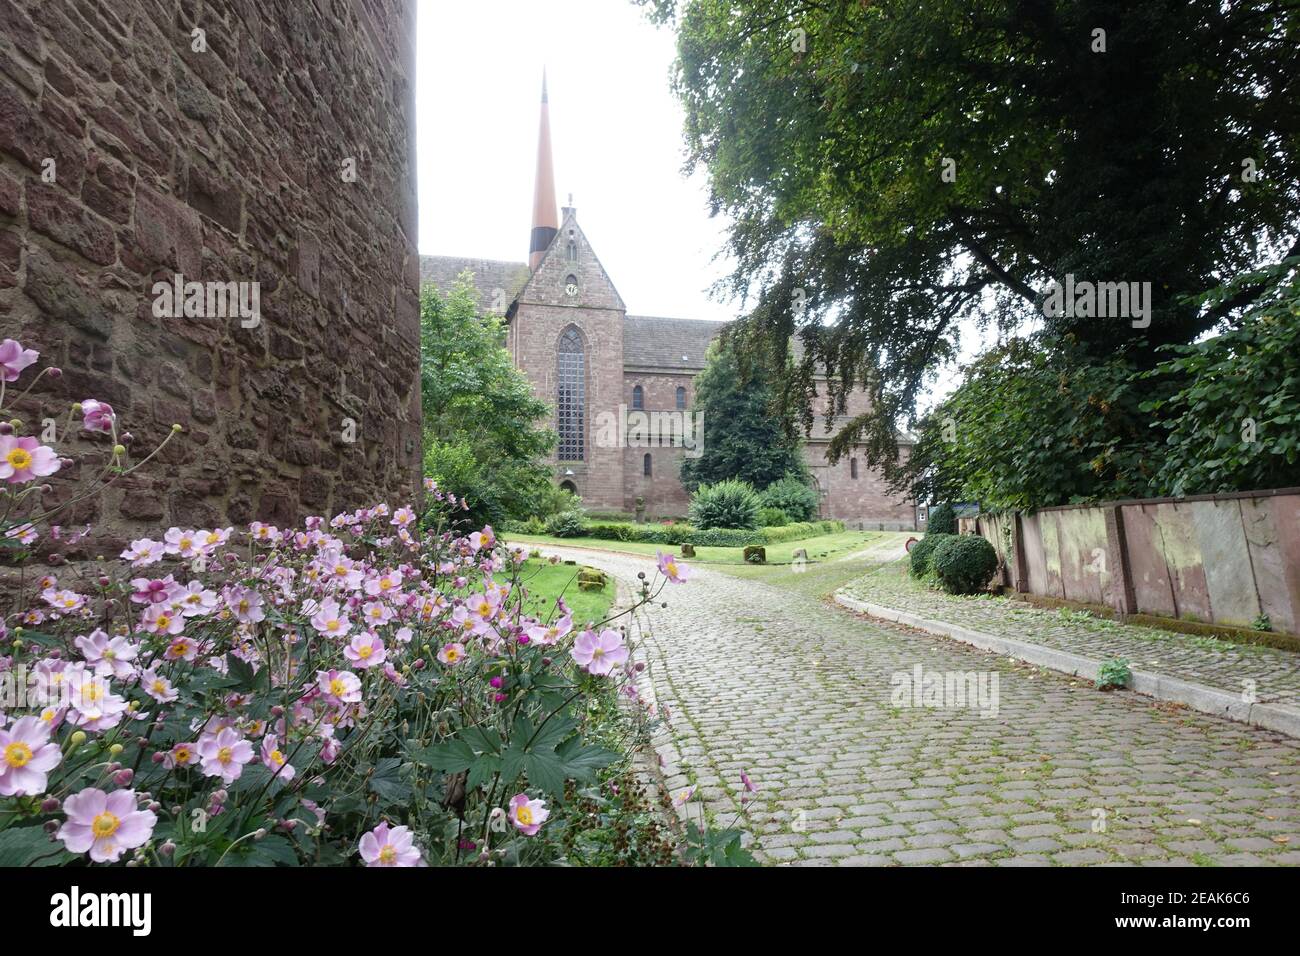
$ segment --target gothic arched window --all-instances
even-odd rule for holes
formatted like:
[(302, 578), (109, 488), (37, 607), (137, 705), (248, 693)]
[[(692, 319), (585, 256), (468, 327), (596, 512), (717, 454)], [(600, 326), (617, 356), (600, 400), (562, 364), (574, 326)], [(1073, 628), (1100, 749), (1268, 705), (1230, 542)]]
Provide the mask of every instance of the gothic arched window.
[(850, 464), (851, 478), (854, 479), (858, 479), (858, 460), (855, 458), (851, 458)]
[(558, 455), (561, 461), (585, 461), (585, 362), (583, 342), (576, 327), (570, 326), (561, 334), (557, 348), (557, 431), (559, 439)]
[(676, 408), (680, 410), (686, 409), (686, 389), (682, 386), (678, 386), (676, 390)]
[(646, 477), (652, 477), (652, 455), (649, 453), (645, 453), (643, 460), (643, 475)]
[(632, 408), (635, 410), (642, 410), (644, 407), (644, 392), (642, 386), (638, 385), (633, 387), (632, 396)]
[(566, 257), (569, 262), (577, 262), (577, 247), (576, 242), (570, 239), (567, 244), (567, 253)]

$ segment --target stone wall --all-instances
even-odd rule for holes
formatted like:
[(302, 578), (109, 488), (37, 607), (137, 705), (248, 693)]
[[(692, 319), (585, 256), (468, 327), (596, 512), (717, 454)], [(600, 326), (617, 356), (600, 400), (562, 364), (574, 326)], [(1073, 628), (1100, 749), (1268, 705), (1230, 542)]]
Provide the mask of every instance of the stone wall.
[(1032, 514), (1010, 513), (961, 519), (962, 530), (981, 534), (993, 544), (1002, 562), (1002, 581), (1020, 591), (1065, 600), (1107, 605), (1123, 614), (1143, 614), (1247, 628), (1267, 617), (1272, 631), (1300, 634), (1300, 489), (1289, 489), (1044, 508)]
[[(670, 446), (667, 442), (671, 437), (670, 432), (663, 435), (651, 435), (647, 438), (652, 444), (647, 447), (628, 447), (624, 449), (624, 495), (623, 510), (635, 514), (637, 497), (644, 498), (645, 516), (651, 519), (686, 516), (691, 498), (680, 482), (680, 464), (685, 454), (683, 448)], [(627, 405), (629, 415), (633, 413), (633, 388), (638, 385), (642, 386), (644, 411), (689, 415), (694, 396), (694, 370), (677, 373), (658, 373), (625, 370), (622, 401)], [(686, 409), (678, 410), (676, 404), (676, 391), (679, 386), (686, 389)], [(651, 476), (645, 477), (644, 457), (648, 454), (652, 457)]]
[[(258, 519), (282, 523), (379, 500), (410, 499), (418, 486), (420, 454), (413, 77), (414, 9), (409, 0), (321, 0), (315, 3), (267, 3), (250, 0), (117, 0), (113, 4), (5, 0), (0, 5), (0, 335), (17, 338), (64, 371), (44, 396), (70, 402), (92, 397), (113, 404), (137, 455), (157, 444), (175, 422), (186, 429), (161, 456), (74, 517), (102, 522), (100, 548), (161, 525), (210, 526)], [(173, 281), (179, 272), (186, 281), (259, 283), (260, 319), (158, 316), (153, 284)], [(65, 454), (76, 452), (79, 438), (60, 434), (55, 445)]]
[[(835, 464), (830, 464), (825, 457), (826, 443), (809, 441), (805, 445), (805, 459), (822, 495), (821, 517), (843, 520), (848, 528), (864, 530), (916, 530), (915, 507), (908, 500), (889, 493), (885, 479), (880, 471), (867, 465), (862, 454), (846, 454)], [(905, 447), (899, 451), (905, 460), (907, 452)], [(853, 471), (856, 460), (856, 477)]]

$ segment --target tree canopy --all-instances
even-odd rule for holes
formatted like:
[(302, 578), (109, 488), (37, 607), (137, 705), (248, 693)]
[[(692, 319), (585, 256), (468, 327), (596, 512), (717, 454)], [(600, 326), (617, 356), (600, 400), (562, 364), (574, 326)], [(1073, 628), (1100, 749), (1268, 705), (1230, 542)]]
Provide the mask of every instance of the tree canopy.
[(716, 342), (709, 347), (705, 369), (696, 377), (694, 399), (691, 412), (702, 414), (704, 445), (700, 458), (682, 458), (681, 479), (689, 490), (729, 479), (739, 479), (760, 490), (787, 475), (806, 476), (806, 469), (799, 440), (786, 433), (772, 411), (773, 395), (763, 375), (743, 376), (733, 349)]
[(549, 406), (534, 397), (527, 379), (511, 362), (500, 317), (478, 310), (471, 278), (463, 274), (445, 297), (431, 284), (421, 291), (422, 362), (421, 371), (426, 473), (459, 495), (467, 496), (477, 519), (496, 521), (533, 514), (537, 499), (549, 488), (551, 474), (545, 460), (555, 442), (555, 433), (543, 425)]
[[(736, 336), (742, 351), (764, 351), (781, 358), (796, 331), (807, 347), (779, 391), (789, 417), (811, 426), (812, 368), (824, 364), (838, 399), (865, 382), (875, 401), (871, 412), (850, 421), (830, 447), (835, 457), (858, 443), (896, 479), (897, 430), (912, 416), (930, 373), (956, 355), (961, 321), (994, 322), (1010, 332), (1036, 321), (1056, 359), (1151, 367), (1161, 346), (1190, 343), (1259, 293), (1249, 286), (1210, 306), (1194, 296), (1300, 248), (1300, 12), (1278, 0), (635, 0), (679, 31), (675, 88), (686, 109), (687, 167), (707, 170), (713, 208), (730, 216), (729, 250), (737, 264), (727, 288), (754, 304)], [(1150, 324), (1078, 315), (1041, 316), (1046, 284), (1069, 274), (1086, 281), (1152, 283)]]

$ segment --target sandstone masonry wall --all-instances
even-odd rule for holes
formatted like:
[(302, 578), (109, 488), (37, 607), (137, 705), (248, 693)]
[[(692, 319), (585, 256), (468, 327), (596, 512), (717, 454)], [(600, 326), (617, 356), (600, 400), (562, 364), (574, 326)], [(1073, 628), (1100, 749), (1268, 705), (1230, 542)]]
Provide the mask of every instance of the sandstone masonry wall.
[[(92, 397), (112, 403), (138, 452), (152, 448), (175, 422), (186, 429), (157, 460), (63, 522), (98, 520), (106, 530), (99, 549), (170, 524), (204, 527), (259, 519), (281, 523), (378, 500), (410, 499), (418, 487), (420, 455), (413, 77), (414, 9), (410, 0), (325, 0), (271, 4), (254, 0), (117, 0), (111, 3), (5, 0), (0, 5), (0, 336), (17, 338), (65, 371), (44, 395), (70, 402)], [(155, 318), (153, 284), (179, 274), (187, 280), (260, 283), (261, 324), (244, 329), (237, 318)], [(67, 455), (81, 440), (60, 433), (55, 447)], [(356, 421), (355, 442), (344, 441), (345, 417)], [(355, 182), (341, 176), (346, 159), (355, 159)], [(205, 50), (196, 50), (195, 28), (204, 31)], [(53, 159), (54, 181), (41, 178)]]

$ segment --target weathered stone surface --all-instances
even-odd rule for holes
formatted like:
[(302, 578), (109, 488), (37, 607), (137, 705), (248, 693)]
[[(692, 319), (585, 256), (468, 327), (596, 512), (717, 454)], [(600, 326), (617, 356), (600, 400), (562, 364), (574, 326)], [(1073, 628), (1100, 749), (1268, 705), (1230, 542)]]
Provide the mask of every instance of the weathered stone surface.
[[(642, 690), (670, 720), (656, 744), (673, 775), (693, 775), (716, 818), (728, 823), (737, 815), (762, 859), (773, 864), (846, 865), (1183, 865), (1194, 863), (1249, 865), (1294, 863), (1300, 823), (1293, 792), (1300, 783), (1300, 741), (1189, 711), (1169, 712), (1133, 694), (1101, 694), (1082, 682), (1008, 661), (951, 641), (859, 618), (825, 604), (820, 595), (870, 568), (863, 562), (820, 562), (797, 574), (788, 567), (694, 567), (688, 583), (665, 590), (668, 605), (644, 616), (652, 632), (637, 656), (648, 665)], [(892, 694), (895, 675), (910, 674), (916, 663), (937, 673), (997, 672), (1000, 688), (998, 713), (985, 716), (973, 707), (899, 707)], [(549, 548), (633, 582), (638, 571), (653, 572), (653, 558)], [(1002, 601), (969, 600), (984, 615), (992, 605), (1022, 631), (1043, 623), (1042, 617), (1016, 618)], [(744, 771), (758, 792), (747, 792), (739, 776)], [(1165, 656), (1172, 643), (1151, 642)]]
[[(186, 429), (147, 470), (147, 482), (113, 485), (101, 501), (105, 542), (154, 532), (158, 524), (297, 520), (382, 500), (394, 504), (417, 495), (420, 459), (413, 157), (414, 4), (409, 0), (337, 5), (324, 17), (307, 5), (218, 0), (203, 7), (209, 49), (191, 50), (192, 9), (176, 0), (125, 0), (112, 4), (56, 4), (17, 0), (0, 5), (0, 336), (19, 338), (66, 372), (39, 392), (60, 404), (92, 397), (112, 402), (133, 435), (132, 455), (148, 453), (175, 421)], [(178, 272), (188, 281), (260, 283), (260, 324), (242, 328), (239, 318), (155, 315), (155, 282), (172, 283)], [(346, 400), (358, 425), (356, 443), (340, 441)], [(357, 181), (343, 182), (339, 164), (357, 158)], [(346, 64), (346, 69), (315, 69), (303, 64)]]

